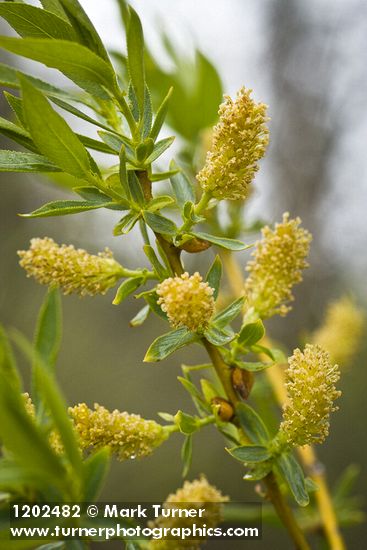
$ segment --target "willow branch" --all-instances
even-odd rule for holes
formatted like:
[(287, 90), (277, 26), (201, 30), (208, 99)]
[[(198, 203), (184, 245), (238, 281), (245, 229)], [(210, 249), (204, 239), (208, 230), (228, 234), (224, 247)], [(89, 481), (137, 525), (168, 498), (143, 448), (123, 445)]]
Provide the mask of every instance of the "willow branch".
[[(331, 550), (347, 550), (339, 528), (337, 519), (332, 499), (325, 476), (324, 469), (318, 460), (315, 450), (312, 446), (298, 447), (297, 450), (300, 459), (308, 474), (318, 486), (315, 496), (325, 536), (329, 544)], [(281, 406), (286, 402), (287, 398), (284, 370), (281, 365), (276, 364), (265, 371), (279, 405)], [(226, 251), (221, 255), (231, 287), (236, 295), (243, 291), (244, 279), (241, 271), (231, 252)]]
[[(271, 471), (264, 479), (268, 492), (268, 496), (294, 543), (297, 550), (311, 550), (307, 542), (303, 533), (296, 520), (293, 513), (279, 487), (274, 474)], [(237, 405), (240, 401), (231, 383), (230, 369), (225, 362), (219, 349), (204, 338), (202, 338), (203, 345), (206, 349), (225, 391), (228, 400), (235, 410)], [(171, 243), (165, 240), (161, 234), (155, 232), (155, 236), (165, 252), (172, 269), (178, 275), (182, 274), (184, 270), (180, 259), (181, 251)], [(142, 186), (146, 200), (152, 199), (152, 189), (150, 180), (146, 171), (137, 171), (137, 175)], [(250, 442), (250, 440), (241, 426), (243, 443)]]

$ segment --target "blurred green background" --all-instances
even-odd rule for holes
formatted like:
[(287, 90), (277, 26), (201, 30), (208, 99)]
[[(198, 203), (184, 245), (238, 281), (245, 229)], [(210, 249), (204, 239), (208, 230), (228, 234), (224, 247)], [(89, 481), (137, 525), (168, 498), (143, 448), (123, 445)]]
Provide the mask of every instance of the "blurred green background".
[[(162, 31), (166, 32), (187, 64), (180, 64), (176, 77), (177, 101), (190, 86), (196, 46), (213, 62), (221, 75), (224, 92), (233, 94), (242, 84), (255, 89), (255, 97), (270, 104), (271, 147), (256, 181), (256, 192), (247, 210), (248, 219), (262, 218), (274, 222), (285, 211), (301, 216), (305, 226), (313, 232), (311, 264), (304, 282), (297, 290), (294, 311), (285, 318), (268, 323), (272, 334), (293, 349), (304, 335), (319, 324), (327, 302), (346, 292), (354, 295), (359, 303), (366, 305), (365, 289), (367, 226), (365, 214), (367, 162), (364, 152), (367, 123), (367, 69), (360, 52), (366, 51), (367, 5), (361, 0), (346, 0), (302, 3), (289, 0), (265, 1), (260, 4), (253, 0), (151, 1), (136, 0), (132, 3), (142, 17), (148, 43), (154, 57), (160, 57), (166, 77), (174, 71), (174, 63), (162, 46)], [(64, 345), (58, 364), (58, 379), (70, 404), (85, 401), (140, 414), (147, 418), (156, 418), (157, 411), (192, 411), (191, 403), (176, 379), (181, 362), (194, 363), (205, 359), (200, 348), (190, 348), (158, 364), (143, 364), (142, 359), (149, 342), (167, 328), (162, 321), (152, 317), (139, 329), (130, 328), (128, 322), (140, 308), (134, 297), (119, 307), (111, 305), (113, 292), (104, 297), (86, 298), (64, 297)], [(138, 235), (134, 233), (123, 240), (110, 236), (116, 214), (98, 212), (60, 218), (26, 220), (18, 217), (17, 213), (31, 211), (43, 203), (68, 195), (66, 191), (40, 177), (16, 174), (1, 174), (0, 229), (0, 296), (1, 322), (31, 335), (45, 289), (25, 277), (17, 262), (16, 250), (28, 247), (29, 238), (46, 236), (96, 252), (109, 245), (119, 261), (130, 267), (144, 264)], [(367, 349), (365, 344), (356, 361), (343, 375), (340, 411), (334, 415), (330, 437), (318, 451), (321, 459), (327, 466), (329, 480), (332, 485), (349, 463), (362, 466), (356, 493), (366, 494), (365, 394), (367, 382)], [(147, 459), (114, 465), (103, 498), (116, 501), (161, 500), (182, 484), (180, 457), (181, 437), (177, 435)], [(190, 479), (205, 471), (209, 480), (237, 501), (257, 501), (252, 485), (241, 481), (243, 469), (224, 452), (222, 439), (210, 426), (194, 439), (194, 457)], [(206, 122), (218, 100), (218, 83), (209, 66), (205, 66), (200, 89), (203, 103), (188, 103), (185, 111), (170, 120), (187, 140), (180, 139), (175, 151), (188, 150), (202, 137), (199, 131)], [(115, 2), (91, 0), (82, 2), (102, 36), (114, 51), (123, 48), (124, 39)], [(263, 542), (231, 544), (231, 548), (292, 548), (281, 532), (265, 526)], [(367, 530), (361, 525), (345, 532), (349, 548), (358, 549), (365, 546)], [(211, 251), (202, 258), (185, 256), (187, 269), (204, 269), (211, 257)], [(166, 88), (167, 78), (152, 69), (151, 79), (157, 78), (155, 88)], [(1, 97), (1, 114), (9, 114), (5, 100)], [(3, 138), (1, 148), (12, 148), (11, 144)], [(239, 256), (242, 267), (248, 258), (246, 253)], [(209, 548), (225, 548), (224, 543), (215, 543)], [(28, 380), (28, 367), (23, 365), (24, 377)], [(25, 65), (43, 73), (36, 64)], [(21, 62), (4, 56), (4, 62)], [(186, 126), (180, 128), (180, 115)]]

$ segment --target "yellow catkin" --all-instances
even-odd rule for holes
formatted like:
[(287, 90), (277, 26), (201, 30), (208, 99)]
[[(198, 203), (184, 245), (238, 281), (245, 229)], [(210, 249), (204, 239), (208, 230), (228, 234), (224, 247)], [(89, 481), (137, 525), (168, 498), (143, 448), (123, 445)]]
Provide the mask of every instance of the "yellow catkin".
[(157, 286), (157, 293), (159, 297), (158, 303), (167, 315), (172, 326), (176, 328), (184, 326), (193, 332), (206, 328), (214, 312), (215, 303), (213, 295), (214, 291), (207, 282), (203, 282), (202, 278), (199, 273), (195, 273), (191, 276), (186, 272), (182, 275), (166, 279)]
[(262, 103), (256, 103), (251, 97), (252, 90), (242, 88), (238, 93), (236, 99), (232, 100), (229, 96), (225, 96), (225, 100), (219, 108), (219, 123), (214, 127), (211, 146), (206, 156), (206, 161), (204, 166), (197, 176), (198, 181), (202, 188), (216, 198), (234, 200), (248, 198), (251, 184), (255, 174), (259, 170), (258, 161), (264, 156), (269, 140), (269, 132), (266, 124), (269, 119), (266, 115), (267, 106)]
[(80, 404), (69, 408), (69, 414), (72, 419), (81, 447), (86, 450), (96, 450), (103, 447), (108, 447), (119, 460), (123, 460), (147, 456), (166, 439), (167, 434), (163, 427), (154, 421), (144, 419), (137, 415), (115, 410), (111, 412), (96, 403), (93, 411), (84, 403)]
[(262, 239), (258, 241), (252, 255), (253, 259), (248, 262), (246, 269), (249, 273), (245, 283), (248, 307), (253, 307), (258, 314), (263, 318), (269, 317), (275, 314), (286, 315), (291, 309), (288, 303), (294, 300), (292, 293), (293, 286), (302, 281), (302, 270), (308, 267), (307, 258), (312, 237), (308, 231), (300, 227), (301, 219), (289, 219), (289, 214), (285, 212), (281, 223), (277, 223), (273, 229), (266, 225), (262, 230)]
[(286, 441), (291, 446), (302, 446), (315, 443), (322, 443), (326, 438), (329, 432), (329, 418), (331, 413), (338, 408), (334, 406), (334, 402), (342, 393), (336, 389), (335, 385), (340, 377), (339, 367), (331, 363), (329, 353), (318, 346), (307, 344), (303, 352), (299, 349), (295, 350), (293, 355), (289, 360), (289, 364), (286, 374), (286, 385), (288, 398), (283, 411), (283, 420), (280, 427), (279, 438)]
[(364, 331), (366, 330), (366, 321), (364, 313), (349, 296), (344, 296), (330, 303), (327, 309), (323, 324), (315, 331), (311, 337), (313, 343), (317, 344), (329, 351), (332, 361), (338, 363), (341, 367), (348, 366), (352, 361), (359, 349)]
[[(173, 509), (194, 509), (205, 508), (204, 516), (195, 518), (185, 517), (165, 517), (161, 516), (150, 523), (150, 527), (168, 528), (172, 529), (177, 528), (191, 527), (194, 523), (197, 528), (201, 528), (205, 525), (208, 528), (217, 526), (222, 520), (222, 503), (230, 501), (228, 497), (223, 495), (217, 488), (209, 484), (205, 476), (201, 474), (200, 478), (193, 481), (185, 481), (183, 487), (179, 489), (173, 494), (169, 495), (163, 505), (166, 510)], [(171, 550), (190, 549), (195, 550), (200, 548), (203, 543), (202, 539), (200, 540), (152, 540), (149, 545), (150, 550)]]
[(107, 249), (97, 255), (92, 255), (82, 249), (76, 249), (71, 245), (58, 245), (53, 239), (46, 237), (44, 238), (32, 238), (29, 250), (18, 251), (21, 266), (26, 270), (28, 277), (34, 277), (39, 283), (60, 288), (64, 294), (77, 294), (81, 296), (103, 294), (114, 286), (123, 273), (123, 268), (113, 257), (112, 252)]
[[(48, 441), (52, 449), (59, 455), (63, 454), (64, 450), (59, 434), (54, 430), (49, 433)], [(35, 407), (29, 394), (27, 393), (23, 393), (22, 396), (24, 400), (25, 409), (29, 416), (35, 421), (36, 414)]]

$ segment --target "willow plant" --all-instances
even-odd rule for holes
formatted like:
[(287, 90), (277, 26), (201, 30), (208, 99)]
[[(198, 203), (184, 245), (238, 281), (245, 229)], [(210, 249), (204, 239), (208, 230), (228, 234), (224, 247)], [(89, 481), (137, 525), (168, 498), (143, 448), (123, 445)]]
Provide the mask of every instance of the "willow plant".
[[(170, 74), (163, 74), (144, 47), (142, 27), (137, 13), (121, 0), (119, 4), (126, 29), (127, 53), (109, 53), (77, 0), (41, 0), (42, 8), (21, 2), (1, 3), (0, 14), (21, 37), (0, 37), (1, 48), (58, 70), (77, 86), (60, 88), (6, 65), (0, 65), (1, 80), (5, 87), (20, 93), (3, 92), (14, 114), (12, 121), (0, 119), (0, 131), (24, 149), (0, 152), (0, 170), (63, 176), (78, 198), (53, 201), (21, 216), (28, 218), (72, 215), (101, 208), (121, 213), (112, 235), (121, 240), (136, 227), (142, 238), (142, 247), (150, 267), (123, 266), (108, 249), (96, 255), (70, 245), (58, 244), (48, 237), (32, 239), (28, 249), (17, 252), (26, 275), (49, 287), (39, 318), (33, 346), (17, 333), (12, 337), (31, 360), (33, 372), (31, 395), (24, 393), (7, 336), (2, 334), (0, 405), (2, 419), (0, 433), (5, 451), (0, 463), (0, 487), (8, 500), (27, 499), (94, 500), (103, 484), (111, 454), (121, 460), (148, 455), (177, 432), (183, 436), (184, 476), (190, 471), (193, 434), (213, 424), (224, 439), (224, 451), (244, 465), (244, 479), (263, 484), (263, 496), (271, 502), (297, 548), (309, 549), (301, 514), (289, 504), (292, 497), (300, 507), (315, 506), (309, 495), (321, 493), (329, 513), (322, 513), (314, 528), (321, 528), (333, 550), (344, 548), (332, 499), (322, 475), (319, 484), (312, 482), (312, 468), (308, 468), (306, 479), (294, 452), (324, 441), (328, 435), (331, 413), (337, 409), (339, 367), (330, 359), (338, 355), (335, 349), (324, 349), (324, 343), (334, 342), (325, 328), (312, 335), (310, 344), (291, 353), (289, 359), (266, 338), (263, 321), (275, 315), (285, 316), (291, 309), (293, 287), (302, 281), (312, 235), (287, 213), (275, 227), (263, 226), (261, 239), (248, 246), (240, 236), (261, 226), (246, 228), (242, 221), (242, 209), (253, 188), (254, 178), (269, 141), (267, 106), (254, 100), (251, 90), (242, 87), (235, 98), (226, 97), (219, 108), (219, 119), (211, 132), (206, 156), (196, 154), (202, 141), (200, 130), (215, 122), (215, 114), (200, 111), (200, 104), (216, 105), (220, 83), (213, 68), (201, 53), (197, 60), (201, 70), (201, 98), (185, 95), (177, 73), (170, 75), (180, 94), (168, 88), (157, 109), (153, 108), (149, 86), (151, 77), (153, 97), (157, 98), (157, 80), (169, 84)], [(198, 413), (161, 413), (161, 423), (122, 411), (109, 411), (99, 403), (90, 408), (85, 402), (68, 408), (53, 378), (60, 337), (60, 293), (83, 296), (109, 293), (116, 286), (113, 304), (122, 308), (124, 300), (133, 294), (143, 303), (130, 325), (138, 327), (156, 315), (168, 323), (167, 331), (150, 344), (143, 360), (150, 363), (166, 360), (181, 348), (195, 344), (206, 348), (208, 364), (184, 366), (179, 381), (191, 397)], [(255, 379), (260, 381), (255, 401), (261, 403), (264, 374), (270, 372), (283, 402), (283, 418), (275, 432), (249, 403)], [(207, 501), (221, 503), (227, 499), (203, 478), (189, 483), (166, 502)], [(174, 161), (163, 171), (156, 170), (175, 137), (159, 138), (166, 121), (186, 140), (182, 152), (183, 166)], [(184, 265), (186, 254), (209, 254), (213, 260), (207, 273), (189, 272)], [(66, 112), (98, 129), (98, 140), (76, 133), (64, 119)], [(222, 259), (231, 281), (240, 273), (235, 295), (229, 303), (222, 291)], [(248, 266), (234, 265), (233, 254), (250, 248)], [(191, 127), (179, 115), (180, 104), (193, 107)], [(105, 153), (113, 164), (97, 163), (92, 151)], [(145, 542), (140, 545), (171, 549), (168, 543)], [(220, 219), (225, 205), (231, 222), (226, 227)], [(198, 386), (192, 376), (193, 371), (203, 373)], [(279, 365), (288, 364), (285, 374)], [(341, 355), (351, 357), (351, 349)]]

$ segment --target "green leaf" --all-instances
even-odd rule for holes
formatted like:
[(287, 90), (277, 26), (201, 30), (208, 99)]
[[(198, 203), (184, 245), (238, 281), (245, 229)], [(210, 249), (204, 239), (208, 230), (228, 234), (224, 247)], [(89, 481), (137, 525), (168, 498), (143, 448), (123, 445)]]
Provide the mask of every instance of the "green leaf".
[(48, 479), (57, 486), (61, 486), (65, 479), (65, 470), (60, 460), (50, 448), (44, 435), (37, 427), (25, 410), (24, 401), (21, 396), (14, 388), (4, 375), (4, 373), (0, 372), (0, 415), (2, 420), (0, 424), (0, 437), (2, 442), (6, 449), (12, 453), (16, 462), (33, 471), (42, 473), (43, 477)]
[(127, 32), (127, 49), (128, 55), (127, 59), (129, 72), (132, 84), (134, 88), (136, 95), (140, 113), (143, 114), (144, 105), (145, 83), (144, 52), (144, 40), (142, 26), (139, 18), (134, 9), (130, 5), (129, 12), (130, 17)]
[(264, 370), (274, 365), (274, 363), (272, 362), (250, 362), (236, 361), (236, 366), (244, 370), (246, 370), (250, 372), (259, 372)]
[(275, 460), (280, 473), (287, 483), (297, 503), (301, 506), (307, 506), (309, 502), (309, 496), (306, 489), (304, 474), (302, 468), (292, 454), (288, 454), (283, 453)]
[(241, 313), (245, 299), (245, 297), (243, 296), (233, 302), (223, 310), (214, 317), (213, 322), (217, 327), (222, 328), (226, 327), (234, 318)]
[(236, 409), (236, 413), (238, 417), (240, 423), (245, 432), (249, 437), (253, 443), (260, 444), (265, 444), (269, 442), (270, 436), (268, 431), (264, 423), (260, 417), (255, 411), (254, 409), (247, 404), (241, 402), (237, 405)]
[(177, 378), (191, 396), (195, 404), (200, 411), (207, 412), (211, 414), (211, 409), (204, 400), (202, 396), (197, 388), (189, 379), (184, 377), (178, 376)]
[(159, 298), (156, 292), (154, 291), (152, 292), (144, 293), (143, 297), (150, 307), (150, 308), (156, 315), (160, 317), (166, 321), (168, 321), (168, 319), (167, 314), (163, 311), (158, 303), (157, 303)]
[(26, 122), (24, 116), (22, 102), (20, 98), (6, 91), (3, 91), (4, 95), (7, 101), (15, 115), (17, 120), (22, 127), (26, 129)]
[(111, 67), (103, 60), (84, 46), (65, 40), (29, 38), (0, 37), (0, 47), (18, 55), (35, 60), (49, 67), (57, 69), (83, 89), (104, 99), (110, 98), (104, 89), (114, 92), (116, 86), (115, 77)]
[(68, 19), (63, 9), (60, 4), (60, 0), (40, 0), (40, 2), (45, 10), (46, 10), (60, 17), (66, 21), (68, 21)]
[(129, 170), (127, 174), (128, 174), (128, 181), (130, 193), (133, 200), (137, 205), (142, 206), (144, 205), (145, 201), (143, 190), (140, 182), (134, 170)]
[(157, 274), (160, 279), (165, 279), (168, 275), (166, 270), (161, 264), (158, 259), (154, 250), (150, 245), (144, 245), (143, 249), (152, 266), (154, 270)]
[[(62, 99), (55, 97), (50, 97), (52, 102), (66, 111), (81, 119), (107, 131), (113, 133), (114, 131), (113, 129), (97, 120), (91, 117), (79, 109), (67, 102)], [(109, 146), (115, 153), (115, 148)]]
[(137, 289), (142, 283), (145, 277), (140, 277), (135, 277), (126, 279), (119, 287), (113, 301), (113, 305), (118, 305)]
[(214, 291), (213, 296), (215, 300), (217, 299), (219, 292), (222, 273), (222, 264), (219, 255), (216, 256), (206, 276), (206, 281)]
[(34, 346), (36, 351), (42, 359), (47, 367), (51, 369), (54, 367), (60, 347), (62, 334), (62, 315), (61, 298), (58, 289), (50, 289), (47, 293), (39, 313), (34, 339)]
[(154, 146), (153, 152), (144, 161), (145, 165), (149, 165), (153, 162), (165, 152), (170, 146), (173, 142), (175, 138), (174, 136), (166, 138), (165, 138), (157, 142)]
[(155, 212), (168, 206), (170, 206), (175, 203), (175, 201), (171, 196), (165, 195), (161, 195), (151, 200), (145, 208), (151, 212)]
[(111, 201), (110, 197), (101, 192), (97, 187), (91, 186), (80, 186), (78, 187), (73, 187), (73, 191), (80, 195), (84, 199), (89, 202), (100, 202), (105, 203)]
[(181, 327), (181, 328), (174, 330), (159, 337), (151, 344), (144, 358), (144, 362), (156, 362), (164, 359), (179, 349), (197, 340), (196, 334), (188, 331), (185, 327)]
[(181, 433), (186, 435), (190, 435), (198, 430), (199, 426), (196, 418), (183, 412), (183, 411), (179, 410), (176, 414), (174, 418), (174, 422), (178, 427)]
[(61, 172), (60, 168), (56, 166), (43, 156), (34, 153), (30, 153), (15, 151), (0, 150), (0, 172)]
[(194, 203), (195, 201), (195, 194), (193, 186), (189, 178), (181, 168), (172, 160), (169, 167), (172, 170), (180, 170), (177, 174), (171, 177), (170, 178), (171, 185), (176, 198), (178, 204), (181, 210), (183, 210), (185, 205), (187, 202)]
[(207, 233), (201, 232), (190, 232), (191, 235), (200, 239), (206, 240), (220, 247), (231, 250), (235, 251), (244, 250), (249, 248), (253, 245), (247, 245), (241, 241), (236, 239), (230, 239), (222, 237), (218, 237)]
[(76, 0), (59, 0), (59, 2), (62, 6), (64, 12), (67, 16), (79, 38), (80, 41), (88, 48), (93, 51), (107, 62), (110, 64), (108, 55), (102, 41), (90, 20), (80, 3)]
[(140, 213), (137, 213), (133, 211), (132, 211), (127, 214), (118, 222), (114, 228), (113, 233), (114, 236), (117, 236), (127, 234), (131, 231), (139, 219), (140, 217)]
[(21, 79), (22, 86), (24, 114), (33, 140), (42, 154), (43, 154), (66, 172), (71, 174), (79, 178), (90, 177), (91, 173), (88, 155), (83, 145), (61, 116), (54, 111), (42, 93), (35, 88), (26, 78)]
[(130, 322), (130, 326), (135, 327), (141, 326), (145, 321), (150, 313), (150, 309), (149, 305), (146, 305), (138, 312)]
[(170, 178), (175, 175), (180, 171), (176, 169), (173, 170), (171, 170), (163, 172), (158, 172), (150, 174), (150, 180), (153, 182), (162, 181)]
[(148, 226), (155, 232), (163, 234), (172, 236), (176, 235), (178, 229), (174, 222), (167, 218), (159, 214), (150, 212), (148, 211), (144, 211), (143, 214), (145, 220)]
[(53, 201), (44, 205), (38, 209), (30, 213), (25, 214), (21, 214), (21, 216), (31, 218), (40, 217), (59, 216), (78, 213), (93, 210), (104, 207), (109, 208), (117, 204), (112, 202), (105, 203), (84, 201), (62, 200), (57, 201)]
[(255, 344), (263, 338), (265, 334), (265, 329), (262, 321), (260, 319), (253, 323), (246, 324), (241, 330), (238, 339), (238, 343), (245, 346), (251, 346)]
[(233, 457), (242, 462), (247, 463), (256, 463), (265, 461), (270, 459), (272, 455), (266, 447), (258, 445), (245, 445), (243, 446), (235, 447), (227, 450)]
[(39, 393), (46, 408), (50, 412), (55, 429), (58, 431), (67, 457), (76, 472), (81, 475), (83, 466), (81, 454), (74, 430), (70, 419), (67, 413), (67, 406), (52, 376), (48, 371), (46, 366), (37, 353), (34, 356), (35, 366), (34, 370), (35, 376), (35, 380)]
[(149, 136), (151, 129), (152, 124), (153, 110), (150, 91), (145, 84), (144, 106), (143, 117), (143, 121), (141, 131), (141, 136), (147, 140), (147, 141), (152, 143), (151, 150), (153, 149), (154, 140)]
[(71, 41), (75, 40), (75, 35), (71, 26), (59, 17), (52, 13), (33, 6), (22, 3), (14, 2), (0, 3), (0, 16), (4, 18), (15, 30), (21, 36), (39, 38), (51, 38), (67, 40)]
[(181, 458), (183, 462), (183, 469), (182, 476), (185, 477), (188, 475), (191, 465), (192, 461), (193, 441), (192, 435), (188, 435), (185, 439), (181, 451)]
[(19, 144), (28, 149), (36, 153), (38, 153), (37, 147), (36, 147), (31, 139), (29, 133), (21, 127), (1, 117), (0, 118), (0, 133)]
[(104, 448), (91, 455), (84, 463), (84, 485), (85, 487), (83, 497), (83, 501), (88, 502), (95, 501), (98, 497), (108, 474), (110, 463), (110, 452), (108, 448)]
[(169, 101), (173, 91), (173, 87), (171, 87), (168, 92), (166, 96), (160, 106), (158, 110), (151, 130), (149, 136), (155, 141), (159, 134), (164, 123), (167, 112), (168, 111)]
[(20, 392), (21, 388), (21, 383), (20, 378), (18, 373), (14, 356), (8, 339), (6, 334), (4, 330), (0, 324), (0, 372), (16, 390)]
[(214, 325), (210, 325), (208, 329), (204, 333), (206, 339), (211, 343), (216, 346), (221, 346), (226, 344), (230, 342), (235, 336), (233, 332), (219, 328)]

